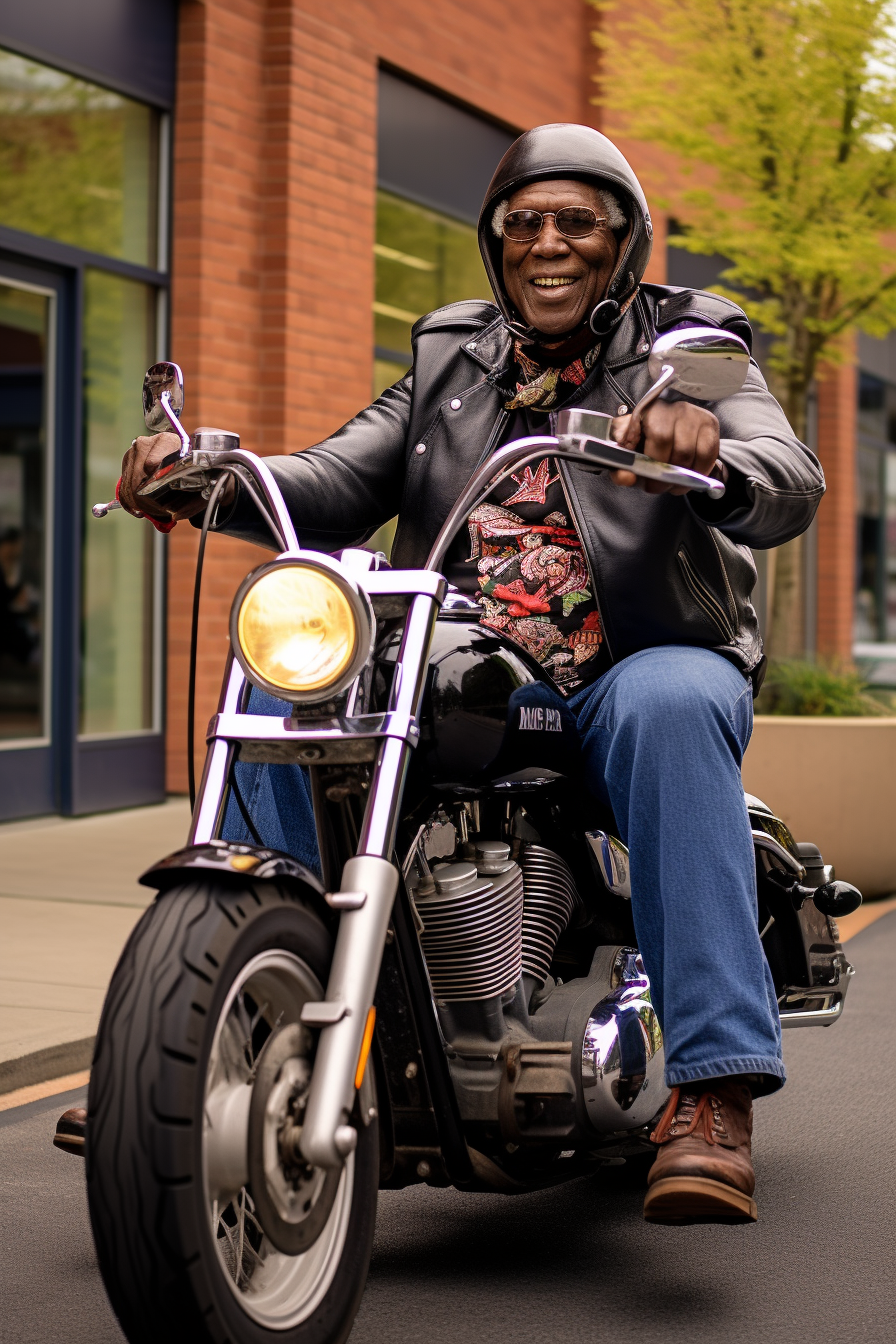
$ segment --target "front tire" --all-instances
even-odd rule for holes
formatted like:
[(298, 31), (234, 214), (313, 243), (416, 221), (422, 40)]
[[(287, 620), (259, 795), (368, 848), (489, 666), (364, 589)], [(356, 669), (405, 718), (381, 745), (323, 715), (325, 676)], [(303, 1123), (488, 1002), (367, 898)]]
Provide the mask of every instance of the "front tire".
[[(157, 1344), (160, 1338), (207, 1344), (342, 1344), (351, 1330), (366, 1280), (375, 1223), (378, 1168), (377, 1125), (371, 1095), (356, 1109), (360, 1141), (344, 1168), (336, 1193), (313, 1168), (274, 1173), (273, 1194), (289, 1216), (290, 1201), (311, 1211), (325, 1186), (333, 1206), (318, 1237), (303, 1255), (285, 1255), (266, 1237), (247, 1175), (227, 1176), (240, 1168), (240, 1144), (221, 1147), (252, 1089), (264, 1044), (286, 1028), (312, 1039), (298, 1023), (304, 1001), (322, 997), (332, 950), (330, 935), (310, 903), (285, 885), (267, 881), (239, 889), (203, 878), (165, 893), (147, 911), (132, 934), (113, 976), (99, 1028), (88, 1097), (87, 1182), (91, 1220), (103, 1279), (130, 1344)], [(294, 1084), (288, 1104), (295, 1108), (308, 1063), (292, 1061)], [(278, 1082), (279, 1094), (289, 1094), (290, 1078)]]

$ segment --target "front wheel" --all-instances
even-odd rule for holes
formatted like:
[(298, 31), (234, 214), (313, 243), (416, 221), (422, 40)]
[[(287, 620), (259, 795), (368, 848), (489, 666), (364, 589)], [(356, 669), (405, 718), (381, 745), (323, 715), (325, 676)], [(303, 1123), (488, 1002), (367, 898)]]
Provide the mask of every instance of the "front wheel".
[(131, 1344), (187, 1339), (198, 1344), (342, 1344), (351, 1330), (366, 1279), (375, 1222), (378, 1168), (377, 1121), (370, 1084), (366, 1081), (354, 1116), (359, 1142), (339, 1174), (308, 1167), (291, 1137), (298, 1133), (313, 1060), (314, 1038), (299, 1022), (304, 1002), (322, 998), (332, 951), (330, 935), (310, 904), (285, 886), (266, 881), (240, 890), (205, 880), (173, 889), (159, 898), (135, 928), (113, 977), (101, 1018), (88, 1098), (87, 1179), (90, 1213), (100, 1266), (113, 1307)]

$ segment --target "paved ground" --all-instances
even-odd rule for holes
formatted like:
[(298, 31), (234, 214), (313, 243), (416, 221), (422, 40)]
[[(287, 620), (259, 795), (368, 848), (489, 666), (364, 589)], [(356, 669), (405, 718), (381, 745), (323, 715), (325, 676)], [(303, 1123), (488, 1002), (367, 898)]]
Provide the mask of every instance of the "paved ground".
[[(834, 1344), (853, 1337), (867, 1344), (891, 1344), (896, 1337), (893, 1246), (896, 1242), (896, 1164), (892, 1120), (896, 1107), (896, 1020), (892, 999), (896, 958), (896, 914), (890, 914), (849, 941), (848, 951), (858, 970), (843, 1020), (832, 1029), (787, 1032), (784, 1045), (791, 1082), (780, 1097), (758, 1103), (755, 1152), (759, 1183), (760, 1223), (750, 1228), (653, 1228), (639, 1219), (640, 1197), (606, 1175), (519, 1200), (421, 1188), (382, 1195), (370, 1282), (350, 1344), (570, 1344), (637, 1339), (639, 1344), (780, 1344), (791, 1339)], [(0, 1284), (0, 1339), (18, 1344), (111, 1344), (122, 1339), (103, 1294), (90, 1242), (81, 1165), (49, 1147), (55, 1116), (80, 1094), (71, 1093), (0, 1114)]]
[(0, 826), (0, 1091), (34, 1080), (26, 1068), (13, 1068), (11, 1062), (52, 1050), (58, 1066), (42, 1072), (42, 1078), (64, 1074), (89, 1062), (89, 1048), (67, 1058), (64, 1047), (94, 1036), (106, 987), (124, 942), (153, 893), (135, 880), (151, 862), (183, 844), (189, 825), (188, 801), (175, 798), (162, 805), (76, 819), (52, 817)]

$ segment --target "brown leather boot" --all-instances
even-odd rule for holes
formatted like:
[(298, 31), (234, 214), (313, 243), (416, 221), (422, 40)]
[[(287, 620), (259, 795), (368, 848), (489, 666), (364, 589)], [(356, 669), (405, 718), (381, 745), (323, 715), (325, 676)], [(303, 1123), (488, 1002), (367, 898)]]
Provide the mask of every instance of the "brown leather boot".
[(744, 1079), (733, 1077), (705, 1083), (690, 1084), (674, 1088), (667, 1107), (650, 1139), (660, 1147), (649, 1176), (643, 1216), (653, 1222), (672, 1223), (757, 1221), (758, 1213), (753, 1196), (755, 1179), (751, 1158), (752, 1094)]
[(83, 1157), (85, 1147), (87, 1112), (84, 1108), (71, 1108), (63, 1113), (58, 1122), (53, 1140), (55, 1146), (66, 1152)]

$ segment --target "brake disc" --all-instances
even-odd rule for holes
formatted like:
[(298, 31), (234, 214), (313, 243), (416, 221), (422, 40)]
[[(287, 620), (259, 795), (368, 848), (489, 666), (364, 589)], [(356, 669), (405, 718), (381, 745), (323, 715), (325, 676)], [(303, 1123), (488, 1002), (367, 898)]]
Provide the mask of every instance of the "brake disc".
[(320, 1236), (330, 1216), (344, 1169), (325, 1170), (308, 1165), (299, 1149), (298, 1142), (311, 1073), (312, 1036), (301, 1024), (288, 1024), (272, 1032), (259, 1055), (249, 1113), (248, 1136), (248, 1177), (257, 1217), (269, 1241), (282, 1253), (294, 1257), (307, 1251)]

